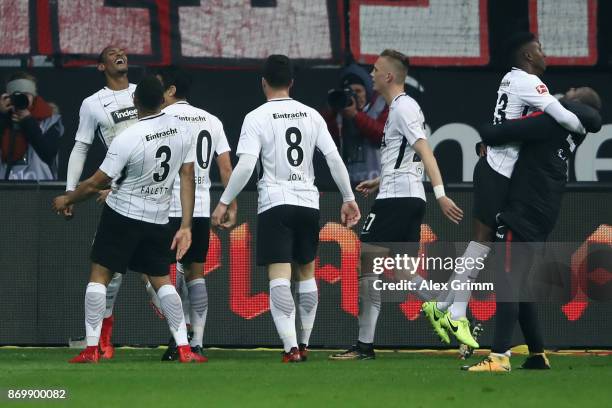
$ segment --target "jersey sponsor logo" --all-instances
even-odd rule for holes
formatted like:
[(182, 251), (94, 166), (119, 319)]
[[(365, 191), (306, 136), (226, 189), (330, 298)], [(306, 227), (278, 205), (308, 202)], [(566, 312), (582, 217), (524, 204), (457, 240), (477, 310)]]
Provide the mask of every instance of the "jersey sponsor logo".
[(297, 119), (309, 117), (308, 116), (306, 112), (297, 112), (295, 113), (272, 113), (273, 119)]
[(109, 106), (109, 105), (113, 103), (111, 102), (110, 102), (106, 104), (103, 104), (104, 109), (105, 108)]
[(546, 86), (547, 85), (541, 84), (536, 87), (536, 91), (540, 94), (545, 94), (549, 92)]
[(500, 84), (500, 88), (509, 87), (511, 82), (509, 81), (511, 80), (502, 80), (502, 82)]
[(111, 115), (115, 124), (117, 124), (121, 122), (129, 120), (136, 119), (138, 114), (137, 109), (134, 107), (127, 107), (129, 108), (125, 108), (115, 111), (112, 112)]
[(157, 139), (167, 137), (178, 133), (177, 129), (171, 128), (165, 131), (159, 132), (158, 132), (154, 134), (150, 134), (145, 136), (145, 140), (148, 141), (156, 140)]

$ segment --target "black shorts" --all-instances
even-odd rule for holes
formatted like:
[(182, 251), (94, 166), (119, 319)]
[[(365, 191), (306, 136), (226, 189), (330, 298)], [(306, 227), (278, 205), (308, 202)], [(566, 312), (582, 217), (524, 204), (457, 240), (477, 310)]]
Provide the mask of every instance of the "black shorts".
[[(187, 264), (190, 263), (205, 263), (209, 245), (210, 223), (210, 218), (202, 217), (193, 217), (192, 226), (191, 230), (192, 234), (192, 242), (190, 247), (181, 260), (181, 263)], [(170, 217), (170, 226), (174, 234), (180, 228), (181, 222), (181, 218), (175, 217)], [(174, 258), (175, 260), (175, 251), (173, 251)]]
[(502, 211), (508, 198), (510, 183), (510, 179), (493, 170), (488, 163), (486, 157), (481, 157), (477, 163), (474, 170), (473, 178), (474, 194), (473, 217), (489, 227), (494, 231), (497, 226), (496, 216)]
[(363, 225), (360, 237), (361, 242), (420, 242), (421, 226), (424, 216), (426, 203), (422, 199), (414, 197), (408, 197), (404, 198), (398, 198), (376, 199)]
[(105, 204), (92, 246), (90, 258), (92, 262), (99, 264), (109, 269), (113, 272), (125, 273), (127, 269), (153, 276), (163, 276), (169, 274), (170, 256), (170, 247), (172, 240), (172, 232), (168, 224), (155, 224), (141, 221), (126, 217), (113, 210)]
[(257, 239), (256, 248), (258, 265), (268, 265), (274, 263), (289, 263), (294, 262), (302, 265), (310, 263), (316, 258), (319, 240), (320, 225), (319, 220), (319, 210), (302, 206), (288, 205), (281, 205), (270, 208), (257, 216)]

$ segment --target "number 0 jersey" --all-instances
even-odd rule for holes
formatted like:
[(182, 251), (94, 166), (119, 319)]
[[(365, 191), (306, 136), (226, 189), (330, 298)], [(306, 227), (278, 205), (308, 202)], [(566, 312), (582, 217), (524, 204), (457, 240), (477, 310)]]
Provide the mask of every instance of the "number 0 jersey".
[(106, 201), (107, 205), (120, 214), (130, 218), (156, 224), (167, 224), (168, 220), (173, 183), (183, 163), (193, 162), (195, 158), (192, 133), (181, 121), (170, 115), (160, 113), (156, 115), (143, 118), (115, 138), (110, 146), (100, 169), (114, 180), (112, 190)]
[[(518, 119), (536, 111), (544, 111), (548, 105), (558, 100), (550, 94), (545, 84), (536, 76), (517, 68), (513, 68), (503, 78), (499, 87), (497, 103), (494, 114), (494, 123), (499, 124), (506, 120)], [(510, 178), (519, 154), (520, 146), (519, 142), (493, 147), (487, 146), (487, 162), (494, 170), (508, 178)]]
[(313, 155), (317, 147), (324, 156), (337, 149), (322, 117), (316, 110), (290, 98), (272, 99), (247, 115), (243, 124), (237, 150), (237, 155), (248, 154), (260, 157), (261, 166), (258, 170), (258, 214), (272, 207), (285, 204), (319, 209), (319, 194), (314, 182)]
[(424, 186), (422, 182), (423, 174), (423, 166), (420, 159), (412, 147), (417, 140), (426, 139), (425, 128), (425, 120), (421, 109), (416, 101), (406, 94), (402, 93), (394, 98), (389, 108), (389, 114), (385, 125), (383, 138), (381, 144), (381, 164), (382, 168), (379, 192), (376, 199), (407, 197), (416, 197), (425, 200)]
[(91, 145), (95, 137), (99, 137), (107, 149), (116, 136), (128, 127), (137, 122), (137, 111), (134, 105), (132, 96), (136, 88), (136, 84), (129, 84), (128, 88), (120, 91), (114, 91), (106, 87), (83, 100), (79, 113), (79, 125), (75, 139), (78, 141)]
[[(209, 173), (215, 152), (218, 155), (231, 150), (228, 143), (221, 121), (215, 116), (184, 101), (180, 101), (166, 107), (163, 112), (176, 117), (188, 127), (193, 137), (195, 149), (195, 183), (196, 187), (195, 196), (194, 217), (210, 217), (210, 195), (209, 191), (211, 184)], [(172, 199), (170, 210), (170, 217), (181, 217), (182, 211), (180, 200), (180, 177), (175, 177)]]

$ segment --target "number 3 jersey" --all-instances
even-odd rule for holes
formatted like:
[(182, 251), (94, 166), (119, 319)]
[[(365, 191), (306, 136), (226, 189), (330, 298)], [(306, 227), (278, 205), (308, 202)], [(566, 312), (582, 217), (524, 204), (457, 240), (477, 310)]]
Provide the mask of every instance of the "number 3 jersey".
[(412, 147), (417, 140), (426, 139), (425, 128), (425, 120), (421, 109), (416, 101), (403, 93), (394, 98), (389, 108), (389, 114), (385, 125), (383, 138), (381, 144), (381, 164), (382, 168), (379, 191), (377, 199), (408, 197), (417, 197), (425, 200), (425, 195), (423, 183), (423, 165), (420, 159)]
[(246, 116), (242, 128), (236, 155), (248, 154), (259, 157), (261, 165), (258, 169), (258, 214), (278, 205), (293, 205), (319, 209), (319, 194), (314, 182), (313, 156), (316, 148), (325, 156), (337, 149), (321, 115), (312, 108), (290, 98), (281, 98), (270, 100)]
[[(503, 78), (499, 87), (497, 103), (494, 113), (494, 124), (498, 124), (508, 120), (518, 119), (536, 111), (544, 111), (548, 105), (558, 100), (550, 94), (546, 86), (539, 77), (517, 68), (513, 68)], [(520, 143), (512, 143), (506, 145), (491, 147), (487, 146), (487, 161), (492, 169), (508, 178), (510, 178), (519, 154)]]
[[(184, 101), (180, 101), (164, 108), (163, 112), (176, 117), (188, 127), (193, 137), (195, 149), (195, 196), (194, 217), (210, 217), (210, 195), (209, 191), (211, 184), (209, 173), (211, 164), (215, 153), (219, 155), (230, 150), (222, 123), (217, 117)], [(180, 177), (175, 177), (170, 212), (170, 217), (182, 217), (182, 210), (180, 200)]]
[(179, 119), (163, 113), (143, 118), (117, 136), (110, 145), (100, 169), (114, 180), (113, 188), (106, 201), (107, 205), (118, 213), (130, 218), (150, 223), (163, 224), (168, 222), (173, 183), (183, 163), (191, 162), (195, 160), (193, 135)]

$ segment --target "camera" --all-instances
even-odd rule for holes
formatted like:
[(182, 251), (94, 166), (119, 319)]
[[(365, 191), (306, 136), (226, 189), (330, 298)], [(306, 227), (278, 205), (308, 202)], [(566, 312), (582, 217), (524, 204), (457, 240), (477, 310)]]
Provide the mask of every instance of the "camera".
[(328, 105), (334, 110), (338, 111), (343, 109), (353, 104), (353, 98), (357, 99), (356, 95), (351, 88), (345, 88), (341, 89), (332, 89), (328, 91)]
[(29, 100), (26, 94), (19, 92), (13, 92), (9, 97), (14, 110), (23, 110), (28, 108), (29, 104)]

